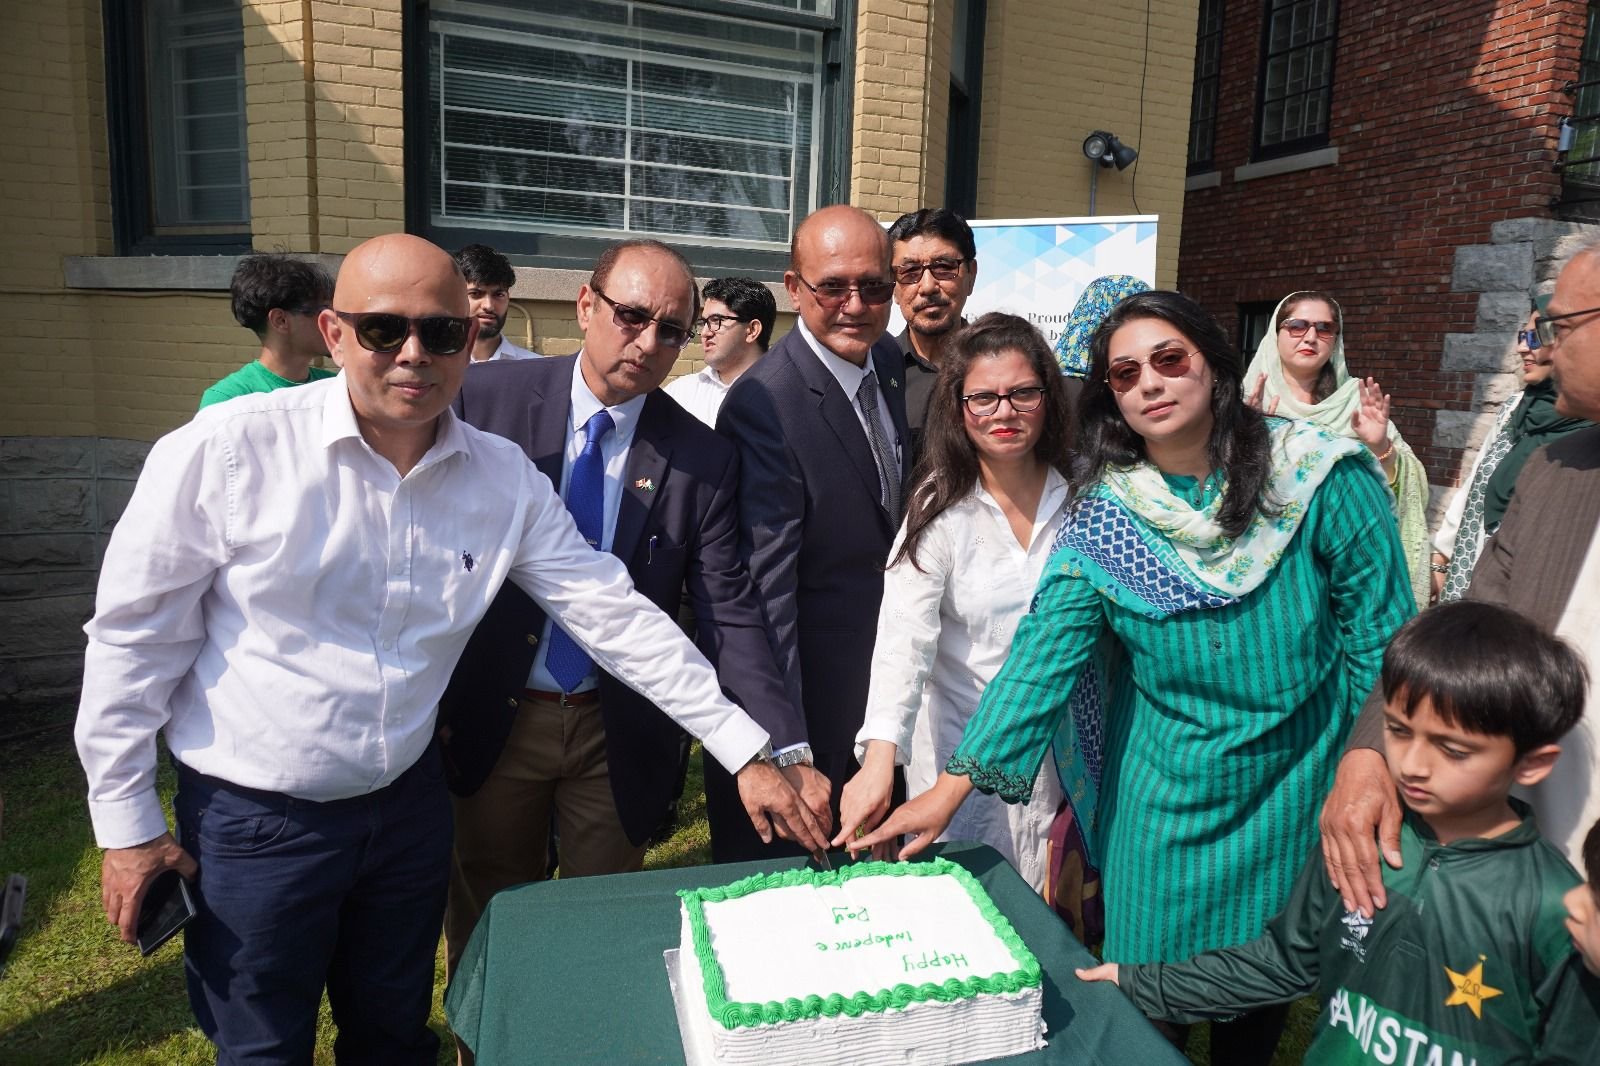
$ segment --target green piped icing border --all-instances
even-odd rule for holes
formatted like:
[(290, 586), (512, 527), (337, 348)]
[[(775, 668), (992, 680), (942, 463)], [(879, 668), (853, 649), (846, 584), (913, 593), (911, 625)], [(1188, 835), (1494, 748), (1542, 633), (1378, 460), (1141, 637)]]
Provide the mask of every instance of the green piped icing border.
[[(951, 1002), (984, 994), (1010, 994), (1042, 985), (1039, 963), (970, 871), (941, 857), (914, 863), (860, 862), (834, 871), (795, 869), (767, 875), (756, 874), (722, 887), (678, 891), (688, 915), (692, 945), (701, 966), (708, 1010), (715, 1022), (728, 1029), (844, 1015), (852, 1018), (928, 1001)], [(761, 1003), (729, 1001), (726, 994), (725, 975), (712, 950), (710, 932), (704, 914), (705, 903), (736, 899), (763, 890), (804, 885), (828, 886), (867, 876), (950, 876), (962, 886), (1020, 968), (986, 977), (952, 978), (941, 983), (899, 984), (875, 993), (860, 992), (848, 997), (835, 993), (824, 997), (815, 995)]]

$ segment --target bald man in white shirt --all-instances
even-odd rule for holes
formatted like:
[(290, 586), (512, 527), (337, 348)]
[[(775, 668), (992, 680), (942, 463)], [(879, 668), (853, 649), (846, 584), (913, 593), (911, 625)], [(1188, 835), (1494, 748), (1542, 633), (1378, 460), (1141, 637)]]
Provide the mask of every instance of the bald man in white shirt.
[[(310, 1062), (323, 988), (332, 1002), (340, 1060), (434, 1063), (438, 1040), (426, 1027), (449, 868), (451, 817), (434, 730), (438, 698), (473, 628), (508, 577), (553, 615), (595, 661), (676, 719), (736, 776), (753, 822), (820, 848), (823, 835), (769, 759), (769, 735), (723, 696), (714, 672), (671, 621), (635, 592), (619, 560), (588, 547), (553, 488), (514, 444), (463, 425), (447, 410), (461, 383), (475, 331), (461, 275), (445, 252), (414, 236), (371, 239), (348, 255), (320, 327), (344, 372), (337, 378), (211, 408), (155, 445), (107, 550), (89, 639), (77, 734), (97, 843), (106, 849), (101, 880), (107, 917), (131, 941), (141, 898), (155, 875), (171, 867), (192, 878), (199, 914), (184, 932), (190, 1002), (221, 1063)], [(175, 839), (154, 790), (158, 729), (179, 768)]]

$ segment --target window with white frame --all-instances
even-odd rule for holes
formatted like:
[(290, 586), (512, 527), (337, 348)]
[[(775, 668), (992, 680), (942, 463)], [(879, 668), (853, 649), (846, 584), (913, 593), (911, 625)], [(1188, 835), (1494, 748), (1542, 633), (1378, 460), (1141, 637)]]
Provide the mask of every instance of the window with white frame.
[(427, 224), (429, 231), (492, 232), (503, 249), (517, 250), (519, 232), (531, 239), (650, 236), (685, 244), (774, 252), (786, 249), (796, 223), (820, 202), (827, 36), (838, 31), (832, 0), (727, 0), (693, 5), (627, 0), (435, 0), (427, 9)]

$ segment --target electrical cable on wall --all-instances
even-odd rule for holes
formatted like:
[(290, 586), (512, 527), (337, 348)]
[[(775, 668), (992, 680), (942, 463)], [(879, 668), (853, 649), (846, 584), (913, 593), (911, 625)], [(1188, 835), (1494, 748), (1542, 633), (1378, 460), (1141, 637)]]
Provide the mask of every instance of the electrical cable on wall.
[[(1145, 103), (1146, 79), (1148, 69), (1151, 14), (1151, 0), (1147, 0), (1144, 39), (1144, 46), (1139, 95), (1139, 116), (1135, 142), (1141, 149), (1143, 145), (1142, 133)], [(1135, 214), (1142, 214), (1137, 201), (1137, 183), (1138, 173), (1136, 160), (1134, 166), (1134, 172), (1130, 186), (1130, 196), (1132, 200)]]

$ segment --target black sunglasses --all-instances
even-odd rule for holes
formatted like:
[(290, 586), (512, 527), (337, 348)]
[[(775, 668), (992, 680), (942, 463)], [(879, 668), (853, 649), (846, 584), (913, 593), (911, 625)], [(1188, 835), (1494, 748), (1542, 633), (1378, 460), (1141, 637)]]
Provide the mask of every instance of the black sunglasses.
[(613, 322), (618, 328), (630, 333), (642, 333), (651, 323), (655, 324), (657, 338), (660, 344), (667, 347), (682, 349), (694, 338), (694, 330), (653, 316), (641, 309), (615, 301), (603, 292), (597, 285), (590, 284), (592, 291), (613, 308)]
[(871, 305), (882, 305), (892, 298), (894, 291), (894, 281), (865, 281), (854, 285), (839, 281), (828, 280), (815, 286), (794, 270), (794, 276), (813, 293), (820, 304), (831, 309), (845, 304), (852, 292), (858, 293), (864, 304)]
[(385, 355), (395, 354), (402, 349), (414, 329), (423, 348), (432, 355), (449, 356), (460, 353), (467, 345), (472, 319), (465, 317), (433, 316), (414, 318), (392, 313), (377, 312), (355, 313), (335, 310), (335, 314), (343, 321), (350, 323), (357, 342), (366, 350)]

